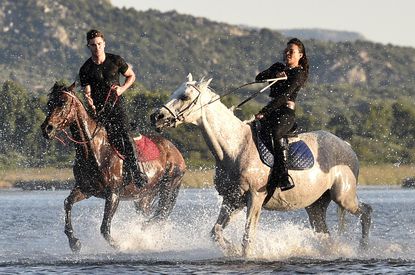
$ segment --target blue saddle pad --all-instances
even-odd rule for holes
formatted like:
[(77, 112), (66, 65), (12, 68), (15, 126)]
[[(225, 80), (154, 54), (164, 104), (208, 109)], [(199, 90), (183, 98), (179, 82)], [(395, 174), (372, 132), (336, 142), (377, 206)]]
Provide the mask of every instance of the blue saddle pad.
[[(303, 170), (311, 168), (314, 164), (314, 157), (311, 151), (305, 142), (300, 140), (290, 143), (289, 142), (289, 147), (287, 165), (289, 170)], [(256, 133), (256, 141), (261, 160), (263, 161), (263, 163), (272, 168), (274, 163), (274, 157), (271, 150), (268, 147), (263, 140), (256, 126), (253, 131)]]

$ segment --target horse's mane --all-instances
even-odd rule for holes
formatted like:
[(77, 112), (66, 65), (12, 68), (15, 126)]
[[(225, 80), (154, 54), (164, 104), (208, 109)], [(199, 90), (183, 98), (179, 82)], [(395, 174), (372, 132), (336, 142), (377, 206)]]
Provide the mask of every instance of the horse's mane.
[(68, 87), (65, 85), (57, 82), (56, 81), (54, 85), (49, 91), (49, 97), (52, 97), (63, 91), (68, 91)]
[(76, 92), (69, 87), (64, 84), (56, 82), (55, 83), (54, 85), (49, 91), (48, 97), (50, 102), (54, 102), (58, 100), (62, 92), (65, 92), (70, 94), (75, 98), (76, 98), (79, 103), (83, 106), (86, 111), (87, 109), (82, 100), (77, 96)]

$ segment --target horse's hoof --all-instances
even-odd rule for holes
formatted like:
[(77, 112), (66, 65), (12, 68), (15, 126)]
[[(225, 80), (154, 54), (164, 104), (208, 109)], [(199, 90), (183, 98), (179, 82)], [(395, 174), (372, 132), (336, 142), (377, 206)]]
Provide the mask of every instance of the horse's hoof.
[(69, 242), (71, 250), (75, 253), (79, 253), (81, 249), (82, 246), (80, 241), (78, 241), (80, 240), (75, 238), (73, 239)]
[(360, 240), (360, 249), (365, 250), (367, 250), (369, 246), (369, 240), (366, 238), (364, 238)]
[(233, 244), (228, 244), (225, 250), (225, 256), (230, 257), (241, 257), (242, 255), (242, 250), (237, 246)]
[(110, 246), (115, 250), (119, 251), (120, 249), (120, 245), (113, 241), (111, 243), (110, 241)]

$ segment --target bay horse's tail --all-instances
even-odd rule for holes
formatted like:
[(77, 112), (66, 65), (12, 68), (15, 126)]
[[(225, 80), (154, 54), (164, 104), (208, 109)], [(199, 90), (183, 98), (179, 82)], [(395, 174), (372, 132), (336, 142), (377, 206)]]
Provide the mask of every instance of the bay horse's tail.
[(175, 205), (179, 192), (179, 191), (184, 174), (184, 170), (178, 165), (173, 164), (169, 163), (167, 166), (160, 185), (160, 195), (157, 209), (154, 214), (150, 219), (150, 222), (155, 222), (165, 220), (171, 213)]

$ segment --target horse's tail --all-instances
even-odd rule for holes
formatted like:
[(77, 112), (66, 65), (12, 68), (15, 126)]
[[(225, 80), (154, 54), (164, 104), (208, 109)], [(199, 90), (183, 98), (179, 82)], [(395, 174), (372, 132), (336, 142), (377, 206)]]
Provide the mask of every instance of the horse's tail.
[(184, 174), (184, 172), (182, 168), (176, 164), (168, 163), (166, 166), (164, 175), (162, 176), (160, 184), (159, 199), (157, 209), (154, 214), (150, 219), (151, 222), (155, 222), (164, 220), (168, 218), (172, 211), (176, 203), (179, 192)]
[(340, 206), (338, 206), (337, 212), (339, 225), (338, 226), (338, 231), (339, 235), (343, 234), (345, 231), (345, 216), (346, 212), (344, 208)]

